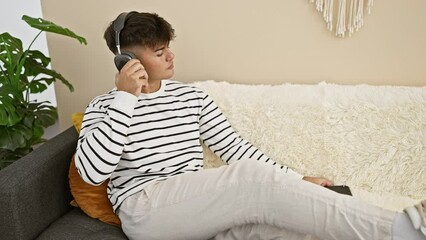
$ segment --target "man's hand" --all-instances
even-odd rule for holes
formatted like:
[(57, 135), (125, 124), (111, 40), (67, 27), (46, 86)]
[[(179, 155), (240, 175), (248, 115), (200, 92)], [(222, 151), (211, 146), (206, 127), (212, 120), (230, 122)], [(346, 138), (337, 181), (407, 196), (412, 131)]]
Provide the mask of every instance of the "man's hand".
[(138, 59), (132, 59), (124, 65), (120, 72), (116, 74), (116, 79), (115, 84), (118, 90), (127, 92), (132, 94), (136, 96), (140, 95), (142, 88), (148, 87), (148, 75), (144, 67)]
[(319, 177), (309, 177), (305, 176), (304, 178), (303, 176), (303, 180), (308, 181), (315, 184), (322, 186), (332, 186), (334, 185), (333, 182), (327, 179)]

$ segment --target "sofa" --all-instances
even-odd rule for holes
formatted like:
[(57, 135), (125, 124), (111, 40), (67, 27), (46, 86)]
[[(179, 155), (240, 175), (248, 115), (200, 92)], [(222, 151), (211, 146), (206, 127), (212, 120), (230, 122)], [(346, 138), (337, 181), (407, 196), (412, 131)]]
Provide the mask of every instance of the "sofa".
[[(410, 87), (355, 85), (337, 85), (324, 82), (310, 85), (292, 84), (268, 85), (249, 85), (210, 81), (191, 83), (195, 86), (205, 90), (217, 103), (237, 132), (264, 152), (272, 159), (288, 166), (302, 174), (312, 176), (321, 176), (331, 179), (336, 183), (350, 186), (354, 197), (390, 210), (400, 210), (426, 197), (426, 87)], [(71, 159), (75, 151), (78, 136), (74, 127), (70, 127), (0, 172), (0, 238), (5, 240), (36, 239), (127, 239), (120, 228), (89, 217), (79, 209), (69, 204), (73, 198), (70, 192), (68, 174)], [(205, 168), (216, 167), (224, 164), (205, 147)], [(288, 233), (289, 239), (314, 239), (314, 237)]]
[(70, 205), (72, 198), (68, 182), (68, 171), (71, 159), (75, 151), (78, 134), (73, 126), (66, 130), (42, 145), (26, 156), (0, 171), (0, 239), (9, 240), (49, 239), (54, 240), (77, 239), (127, 239), (120, 228), (109, 225), (98, 220), (90, 218), (79, 209)]

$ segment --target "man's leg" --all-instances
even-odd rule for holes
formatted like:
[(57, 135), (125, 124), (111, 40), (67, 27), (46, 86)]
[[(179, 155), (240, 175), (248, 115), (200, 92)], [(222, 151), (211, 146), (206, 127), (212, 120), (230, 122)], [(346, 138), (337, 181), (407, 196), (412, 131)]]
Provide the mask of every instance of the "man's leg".
[(230, 228), (247, 224), (263, 224), (291, 230), (300, 233), (313, 235), (321, 239), (379, 239), (383, 240), (391, 239), (391, 232), (392, 221), (396, 213), (369, 205), (352, 197), (339, 194), (314, 184), (290, 176), (274, 166), (248, 160), (215, 169), (210, 169), (188, 174), (178, 175), (167, 180), (156, 183), (146, 189), (146, 196), (139, 200), (131, 203), (126, 200), (120, 209), (119, 215), (122, 220), (124, 232), (132, 239), (209, 239)]
[(318, 240), (317, 238), (304, 234), (278, 227), (269, 225), (261, 224), (245, 224), (247, 225), (237, 226), (229, 229), (218, 234), (210, 240)]

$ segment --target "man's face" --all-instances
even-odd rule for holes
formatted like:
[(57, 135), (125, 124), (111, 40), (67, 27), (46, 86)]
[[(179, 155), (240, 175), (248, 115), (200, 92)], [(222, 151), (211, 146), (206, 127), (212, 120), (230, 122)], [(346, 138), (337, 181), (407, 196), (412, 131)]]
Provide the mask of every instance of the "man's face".
[(144, 47), (133, 47), (128, 50), (132, 51), (141, 62), (148, 74), (148, 81), (156, 81), (171, 78), (174, 74), (174, 68), (173, 61), (175, 56), (171, 51), (169, 47), (168, 43), (166, 44), (161, 44), (154, 48)]

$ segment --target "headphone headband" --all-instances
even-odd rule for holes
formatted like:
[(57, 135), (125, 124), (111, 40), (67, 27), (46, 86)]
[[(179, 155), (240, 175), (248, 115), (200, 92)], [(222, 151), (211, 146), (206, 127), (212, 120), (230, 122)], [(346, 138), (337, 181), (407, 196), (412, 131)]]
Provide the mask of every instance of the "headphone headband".
[(127, 15), (129, 14), (125, 12), (123, 13), (121, 13), (113, 23), (113, 28), (115, 32), (115, 37), (116, 45), (118, 53), (119, 54), (121, 54), (120, 43), (120, 33), (124, 27)]
[(133, 53), (129, 52), (121, 52), (120, 45), (120, 34), (124, 27), (128, 16), (133, 13), (137, 13), (134, 11), (132, 12), (127, 13), (125, 12), (120, 14), (114, 22), (112, 23), (112, 27), (115, 32), (115, 40), (117, 49), (117, 53), (115, 57), (114, 58), (114, 62), (118, 70), (120, 71), (123, 66), (130, 60), (136, 58), (136, 57)]

